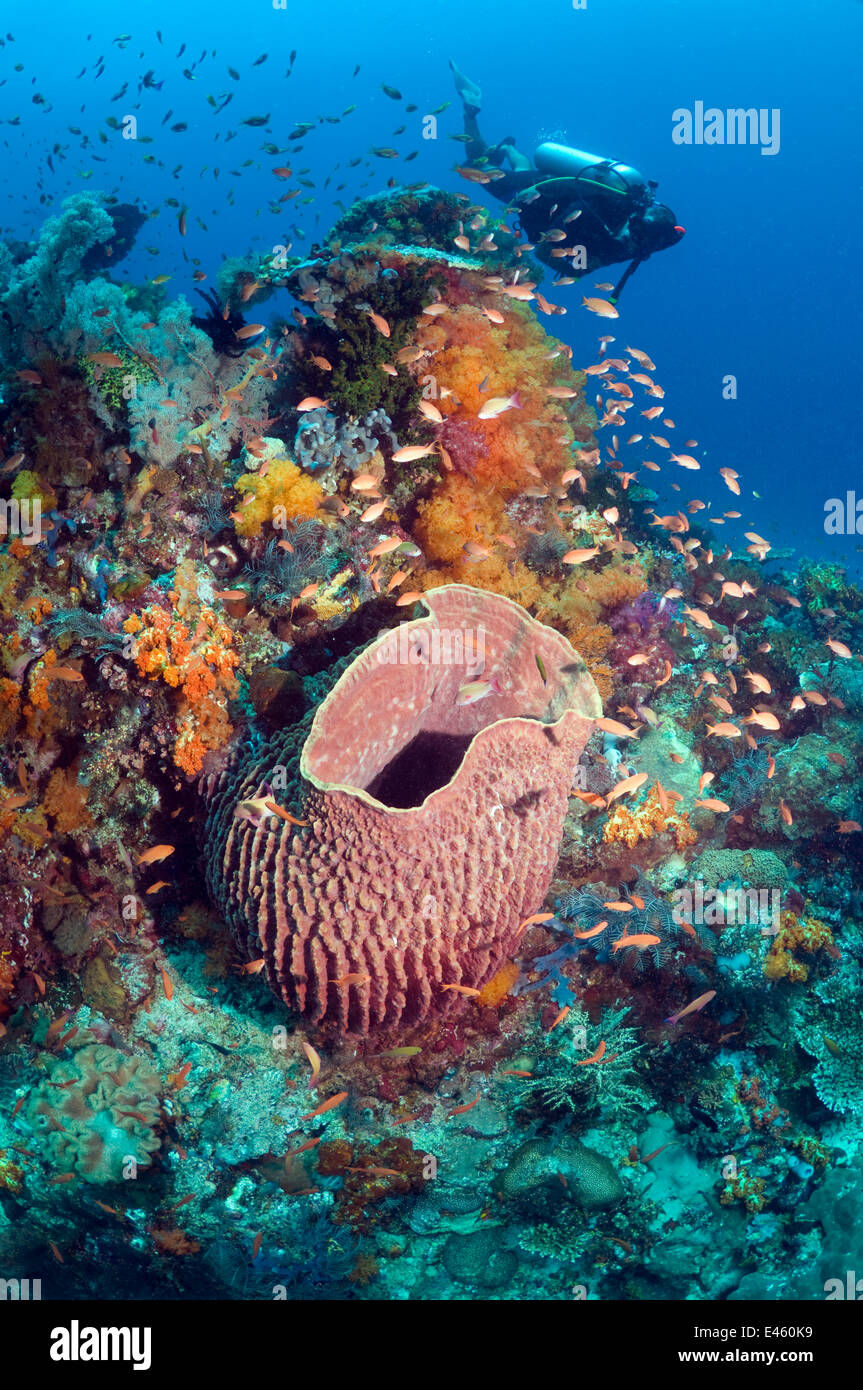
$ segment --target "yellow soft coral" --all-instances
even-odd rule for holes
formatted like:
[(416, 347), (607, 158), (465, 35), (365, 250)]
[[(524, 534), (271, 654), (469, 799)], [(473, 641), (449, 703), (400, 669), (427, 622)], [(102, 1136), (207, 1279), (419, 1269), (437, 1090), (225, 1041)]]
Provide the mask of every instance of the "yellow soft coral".
[(317, 509), (325, 494), (319, 483), (288, 458), (270, 459), (264, 476), (260, 471), (241, 477), (237, 484), (237, 491), (246, 496), (234, 516), (237, 534), (246, 537), (257, 536), (267, 524), (283, 530), (294, 518), (308, 519), (318, 516), (323, 520), (327, 519)]
[(594, 625), (601, 616), (632, 600), (645, 590), (646, 584), (643, 570), (637, 559), (613, 561), (599, 570), (575, 573), (562, 591), (554, 607), (555, 613), (567, 635), (572, 631)]

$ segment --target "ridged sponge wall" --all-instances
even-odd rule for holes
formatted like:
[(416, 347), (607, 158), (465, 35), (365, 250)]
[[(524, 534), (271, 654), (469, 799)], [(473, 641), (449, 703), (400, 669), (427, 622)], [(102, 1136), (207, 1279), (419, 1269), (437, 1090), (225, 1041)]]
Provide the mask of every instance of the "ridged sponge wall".
[[(430, 614), (381, 635), (348, 665), (313, 717), (273, 737), (263, 748), (239, 750), (229, 770), (200, 784), (207, 808), (204, 848), (210, 893), (250, 957), (263, 956), (271, 985), (289, 1006), (315, 1022), (362, 1034), (412, 1023), (450, 1008), (457, 995), (446, 984), (481, 988), (511, 952), (520, 922), (542, 903), (553, 873), (574, 770), (602, 706), (585, 664), (564, 637), (538, 622), (509, 600), (465, 586), (449, 585), (423, 595)], [(272, 813), (266, 802), (276, 802), (293, 820)]]

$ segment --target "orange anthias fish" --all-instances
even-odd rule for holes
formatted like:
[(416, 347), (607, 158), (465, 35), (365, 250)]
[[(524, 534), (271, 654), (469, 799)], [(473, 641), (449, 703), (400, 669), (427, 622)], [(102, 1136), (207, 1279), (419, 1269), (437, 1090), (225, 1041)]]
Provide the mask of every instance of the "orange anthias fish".
[(846, 644), (834, 639), (827, 639), (826, 645), (832, 653), (844, 659), (852, 659), (852, 653)]
[(625, 936), (618, 939), (612, 946), (613, 954), (624, 947), (632, 946), (639, 950), (643, 950), (660, 943), (661, 939), (658, 935), (651, 933), (643, 933)]
[(587, 940), (599, 934), (608, 927), (608, 921), (604, 920), (597, 924), (592, 928), (584, 932), (581, 932), (573, 930), (573, 936), (580, 940)]
[(348, 1091), (343, 1091), (336, 1094), (320, 1104), (311, 1112), (300, 1117), (303, 1120), (314, 1118), (331, 1110), (339, 1106), (348, 1098)]
[(137, 864), (149, 864), (161, 861), (165, 859), (175, 851), (175, 847), (167, 844), (160, 844), (150, 848), (137, 857)]
[(307, 1041), (303, 1039), (301, 1045), (306, 1056), (310, 1063), (312, 1079), (318, 1078), (321, 1068), (321, 1059), (318, 1053)]
[(615, 786), (607, 795), (607, 802), (610, 803), (620, 797), (636, 790), (646, 782), (648, 777), (648, 773), (638, 773), (624, 779)]
[(457, 1115), (465, 1113), (473, 1109), (478, 1104), (482, 1094), (478, 1091), (473, 1101), (469, 1103), (459, 1106), (448, 1112), (448, 1118)]
[(390, 327), (386, 319), (376, 312), (369, 310), (368, 314), (373, 324), (384, 337), (390, 338)]
[(265, 800), (265, 807), (283, 820), (293, 825), (300, 827), (307, 827), (311, 822), (297, 819), (274, 801), (269, 798)]
[(47, 668), (45, 673), (48, 681), (58, 679), (69, 682), (83, 682), (84, 678), (80, 672), (71, 667), (60, 665), (54, 665), (53, 667)]
[(634, 730), (629, 728), (620, 722), (606, 717), (601, 717), (594, 720), (597, 727), (617, 737), (628, 738), (634, 738), (638, 736), (639, 730)]
[(556, 914), (549, 912), (547, 913), (540, 913), (534, 914), (523, 920), (516, 933), (516, 937), (520, 936), (524, 930), (531, 925), (540, 924), (552, 920)]
[(705, 1007), (715, 996), (716, 990), (709, 990), (699, 996), (678, 1012), (666, 1018), (665, 1022), (671, 1024), (675, 1024), (682, 1018), (691, 1013), (699, 1011)]

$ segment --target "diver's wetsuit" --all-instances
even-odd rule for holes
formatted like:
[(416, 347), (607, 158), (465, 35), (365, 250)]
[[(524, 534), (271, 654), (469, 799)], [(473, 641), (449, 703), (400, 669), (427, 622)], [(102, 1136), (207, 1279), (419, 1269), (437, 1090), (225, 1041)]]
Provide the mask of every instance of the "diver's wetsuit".
[[(617, 293), (639, 263), (655, 252), (677, 243), (684, 234), (670, 209), (656, 200), (653, 189), (636, 171), (609, 160), (596, 159), (548, 142), (541, 145), (534, 156), (553, 168), (556, 158), (565, 169), (569, 157), (577, 163), (577, 174), (557, 173), (538, 168), (516, 148), (512, 136), (492, 147), (483, 140), (478, 124), (481, 95), (478, 88), (451, 65), (464, 106), (465, 156), (468, 166), (504, 171), (484, 186), (499, 200), (517, 209), (521, 229), (535, 248), (535, 255), (554, 270), (569, 272), (568, 259), (550, 254), (562, 244), (584, 247), (583, 259), (573, 272), (578, 277), (612, 264), (627, 261), (632, 263), (617, 287)], [(543, 239), (553, 227), (573, 233), (562, 242)]]

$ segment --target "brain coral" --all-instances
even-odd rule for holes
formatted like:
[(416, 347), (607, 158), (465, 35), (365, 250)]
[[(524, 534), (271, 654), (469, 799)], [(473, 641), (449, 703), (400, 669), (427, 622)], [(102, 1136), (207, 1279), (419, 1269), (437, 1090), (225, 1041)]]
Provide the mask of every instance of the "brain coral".
[(536, 1139), (528, 1141), (516, 1150), (500, 1178), (500, 1194), (504, 1200), (542, 1208), (550, 1197), (554, 1206), (566, 1200), (575, 1202), (586, 1211), (598, 1211), (615, 1207), (624, 1197), (624, 1188), (613, 1164), (607, 1157), (587, 1147), (571, 1135), (566, 1134), (558, 1139)]
[(46, 1152), (61, 1172), (74, 1172), (85, 1181), (96, 1184), (121, 1181), (130, 1158), (141, 1168), (149, 1166), (161, 1142), (159, 1134), (161, 1080), (143, 1059), (104, 1045), (85, 1045), (67, 1060), (45, 1055), (46, 1077), (32, 1092), (25, 1115), (35, 1131), (42, 1134)]
[[(270, 983), (292, 1008), (344, 1030), (362, 1032), (409, 1023), (453, 1006), (449, 984), (480, 988), (497, 973), (512, 948), (521, 919), (541, 905), (553, 872), (573, 773), (602, 704), (584, 663), (567, 641), (505, 598), (453, 584), (424, 595), (429, 614), (379, 636), (347, 667), (310, 722), (282, 731), (254, 752), (240, 747), (231, 767), (202, 781), (206, 818), (203, 843), (209, 891), (246, 951), (264, 957)], [(279, 798), (295, 821), (275, 817), (266, 805), (280, 766), (291, 780), (291, 791)], [(484, 674), (480, 697), (468, 703), (458, 692)], [(468, 639), (482, 637), (485, 655), (479, 660)]]

